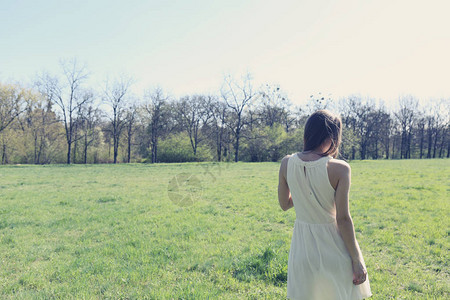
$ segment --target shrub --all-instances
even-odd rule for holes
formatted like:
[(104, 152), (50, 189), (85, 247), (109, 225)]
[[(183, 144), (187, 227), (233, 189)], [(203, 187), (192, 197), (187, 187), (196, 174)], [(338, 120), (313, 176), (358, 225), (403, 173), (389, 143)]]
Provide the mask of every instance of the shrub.
[(190, 141), (189, 137), (184, 133), (178, 133), (176, 134), (172, 134), (170, 135), (159, 143), (158, 154), (158, 162), (164, 162), (168, 163), (173, 162), (186, 162), (203, 161), (212, 160), (211, 150), (205, 145), (200, 145), (198, 146), (196, 155), (194, 155), (192, 147)]

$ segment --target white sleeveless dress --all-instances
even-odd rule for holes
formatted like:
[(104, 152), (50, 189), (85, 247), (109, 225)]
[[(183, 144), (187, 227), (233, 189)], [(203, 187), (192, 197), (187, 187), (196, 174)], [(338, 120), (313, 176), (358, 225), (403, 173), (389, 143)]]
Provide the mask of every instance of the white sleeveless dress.
[(292, 197), (296, 215), (288, 263), (287, 297), (291, 299), (320, 300), (343, 300), (362, 299), (372, 296), (368, 278), (362, 285), (354, 285), (351, 259), (339, 232), (336, 221), (335, 192), (329, 181), (327, 169), (327, 163), (332, 157), (326, 156), (314, 161), (302, 161), (297, 154), (293, 154), (288, 160), (287, 175), (287, 181)]

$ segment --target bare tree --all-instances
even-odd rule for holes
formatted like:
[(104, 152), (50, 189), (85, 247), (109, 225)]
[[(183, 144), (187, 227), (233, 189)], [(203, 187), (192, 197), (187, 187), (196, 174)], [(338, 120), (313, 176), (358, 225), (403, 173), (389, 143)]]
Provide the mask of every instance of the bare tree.
[(360, 139), (359, 140), (360, 153), (361, 159), (366, 159), (367, 154), (373, 134), (373, 129), (374, 129), (372, 125), (375, 115), (374, 111), (374, 107), (373, 107), (368, 104), (363, 104), (357, 108), (357, 113), (356, 111), (357, 119), (357, 131), (359, 134)]
[(435, 137), (433, 145), (433, 158), (437, 157), (442, 157), (443, 148), (445, 144), (447, 132), (447, 128), (449, 123), (449, 107), (450, 105), (446, 99), (444, 99), (435, 102), (433, 106), (433, 113), (435, 121)]
[(126, 110), (125, 117), (125, 121), (127, 145), (127, 163), (130, 163), (131, 159), (131, 150), (133, 134), (134, 134), (136, 128), (136, 124), (138, 116), (138, 109), (136, 105), (132, 103)]
[(147, 103), (143, 106), (146, 111), (149, 124), (149, 130), (151, 134), (150, 146), (151, 148), (151, 162), (156, 164), (158, 155), (158, 143), (163, 127), (164, 129), (167, 113), (166, 108), (168, 100), (168, 96), (164, 95), (162, 89), (158, 87), (152, 91), (148, 91), (145, 96)]
[(193, 96), (186, 96), (180, 99), (180, 101), (175, 105), (177, 118), (180, 126), (188, 133), (194, 156), (196, 157), (198, 145), (204, 140), (200, 133), (202, 126), (206, 125), (212, 117), (211, 107), (213, 102), (213, 96), (197, 95)]
[(372, 158), (377, 160), (380, 156), (380, 152), (383, 153), (383, 145), (386, 152), (386, 156), (388, 156), (389, 150), (390, 122), (391, 120), (389, 113), (382, 108), (374, 107), (370, 113), (368, 126), (370, 126), (371, 130), (370, 141), (369, 146)]
[(419, 158), (422, 159), (424, 155), (425, 135), (426, 118), (425, 117), (423, 112), (421, 112), (417, 113), (421, 116), (417, 120), (417, 131), (419, 143)]
[[(374, 115), (375, 107), (367, 102), (368, 103), (364, 103), (360, 97), (354, 97), (349, 100), (349, 104), (352, 110), (352, 118), (345, 122), (350, 122), (354, 130), (358, 137), (359, 151), (361, 160), (367, 158), (368, 151), (373, 134), (374, 127), (372, 125), (375, 116)], [(354, 154), (352, 156), (354, 159)]]
[(412, 133), (413, 127), (415, 120), (415, 115), (417, 111), (418, 105), (418, 100), (411, 96), (404, 96), (399, 99), (399, 105), (400, 107), (398, 111), (394, 113), (400, 125), (401, 129), (401, 147), (400, 158), (410, 158), (411, 154), (411, 149)]
[[(86, 122), (86, 115), (92, 112), (93, 108), (92, 108), (94, 100), (94, 95), (93, 91), (88, 90), (84, 90), (82, 96), (84, 99), (84, 105), (78, 107), (78, 109), (76, 113), (76, 117), (74, 122), (73, 141), (73, 151), (72, 149), (73, 155), (72, 162), (75, 163), (77, 162), (77, 157), (78, 147), (79, 141), (83, 143), (83, 138), (85, 143), (87, 138), (86, 134), (91, 135), (85, 131), (87, 125)], [(83, 156), (87, 155), (86, 154), (87, 150), (85, 147), (86, 146), (84, 143)], [(83, 158), (84, 163), (86, 163), (86, 157)]]
[(261, 118), (266, 126), (273, 127), (274, 124), (278, 123), (283, 125), (287, 133), (294, 124), (295, 118), (292, 117), (290, 108), (291, 104), (285, 92), (281, 89), (279, 85), (271, 85), (267, 84), (262, 86), (259, 93), (260, 93), (259, 101), (260, 107), (260, 112)]
[(436, 127), (435, 122), (436, 124), (435, 116), (433, 115), (428, 115), (427, 117), (426, 115), (427, 127), (427, 158), (431, 158), (432, 157), (431, 150), (432, 152), (433, 139), (436, 135)]
[(130, 87), (132, 83), (132, 79), (128, 76), (122, 75), (111, 84), (108, 82), (106, 83), (106, 87), (104, 91), (104, 102), (111, 107), (112, 111), (109, 117), (111, 128), (111, 133), (113, 140), (113, 162), (117, 163), (118, 150), (119, 146), (120, 138), (121, 133), (126, 124), (125, 119), (125, 110), (127, 103), (126, 97)]
[(88, 75), (85, 66), (81, 66), (78, 64), (76, 58), (68, 61), (63, 61), (60, 63), (63, 73), (63, 78), (61, 81), (58, 77), (47, 74), (41, 75), (37, 83), (40, 90), (43, 94), (47, 96), (48, 100), (55, 104), (59, 107), (64, 126), (67, 145), (67, 164), (71, 164), (71, 155), (72, 145), (74, 141), (74, 122), (76, 118), (76, 112), (90, 99), (87, 97), (83, 97), (83, 82), (87, 79)]
[(241, 135), (242, 130), (246, 124), (244, 117), (244, 110), (256, 99), (256, 95), (253, 89), (251, 78), (249, 73), (240, 80), (236, 80), (230, 76), (226, 76), (221, 90), (221, 94), (226, 104), (230, 109), (231, 114), (227, 123), (234, 136), (235, 163), (239, 161), (239, 151)]
[(223, 102), (216, 98), (215, 97), (215, 102), (214, 100), (209, 107), (211, 115), (210, 130), (210, 137), (214, 142), (216, 148), (217, 160), (219, 163), (222, 159), (225, 141), (227, 129), (226, 120), (227, 120), (229, 111), (227, 105)]
[(101, 117), (101, 113), (98, 107), (95, 107), (92, 103), (81, 112), (80, 122), (81, 124), (82, 134), (81, 138), (83, 143), (83, 163), (87, 164), (88, 149), (99, 137), (99, 129), (98, 127), (100, 123)]
[(340, 105), (340, 109), (343, 115), (343, 122), (347, 132), (344, 136), (343, 148), (351, 148), (351, 158), (355, 159), (358, 146), (361, 159), (365, 159), (372, 154), (372, 158), (378, 158), (380, 143), (385, 145), (388, 158), (390, 129), (386, 127), (390, 125), (390, 115), (382, 108), (377, 108), (373, 100), (369, 99), (364, 100), (358, 95), (354, 95), (346, 99), (342, 99)]
[(333, 110), (333, 100), (330, 93), (326, 96), (320, 92), (316, 95), (311, 95), (306, 104), (306, 108), (305, 110), (308, 115), (309, 115), (318, 110), (327, 109)]
[(443, 157), (444, 152), (444, 148), (446, 143), (448, 132), (448, 125), (444, 125), (442, 128), (442, 136), (440, 144), (439, 153), (438, 157), (440, 158)]

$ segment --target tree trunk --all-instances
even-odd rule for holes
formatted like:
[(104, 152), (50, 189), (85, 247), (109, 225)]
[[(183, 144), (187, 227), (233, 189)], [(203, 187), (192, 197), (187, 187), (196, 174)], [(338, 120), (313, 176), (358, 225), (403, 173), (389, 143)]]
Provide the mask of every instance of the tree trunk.
[(420, 159), (422, 159), (423, 155), (424, 138), (424, 125), (422, 124), (420, 132)]
[(34, 134), (34, 164), (35, 164), (39, 163), (37, 161), (37, 134)]
[(360, 156), (361, 160), (364, 160), (366, 157), (366, 146), (365, 142), (362, 142), (360, 145)]
[[(38, 150), (37, 157), (37, 163), (40, 164), (41, 164), (41, 160), (42, 154), (44, 150), (44, 135), (42, 135), (40, 141), (39, 152)], [(46, 163), (44, 162), (42, 162), (42, 163)]]
[(437, 128), (436, 131), (433, 147), (433, 158), (437, 157), (436, 156), (437, 142), (439, 135), (439, 131)]
[(235, 148), (235, 162), (238, 162), (239, 152), (239, 140), (240, 138), (238, 133), (236, 137)]
[(386, 148), (385, 147), (386, 155), (386, 159), (389, 159), (390, 145), (390, 141), (389, 137), (387, 137)]
[(88, 147), (89, 146), (85, 145), (84, 150), (84, 164), (87, 164), (87, 153)]
[(114, 164), (116, 164), (117, 163), (118, 149), (119, 138), (117, 137), (115, 137), (114, 140), (113, 150), (114, 152)]
[(199, 141), (198, 138), (198, 130), (199, 124), (197, 123), (195, 128), (194, 131), (194, 147), (193, 149), (194, 157), (198, 156), (197, 155), (197, 150)]
[(68, 142), (67, 144), (68, 148), (67, 155), (67, 164), (70, 164), (71, 162), (71, 142)]
[(447, 143), (447, 158), (450, 158), (450, 141), (448, 142)]
[(376, 139), (375, 142), (375, 157), (373, 158), (378, 159), (378, 139)]
[(407, 149), (407, 158), (410, 159), (411, 157), (411, 144), (412, 138), (411, 129), (408, 134)]
[(157, 137), (156, 139), (157, 133), (155, 127), (155, 123), (153, 123), (151, 131), (151, 146), (152, 150), (151, 155), (151, 159), (152, 163), (156, 163), (157, 161)]
[(156, 129), (153, 128), (155, 126), (152, 126), (152, 134), (151, 140), (152, 154), (151, 152), (152, 159), (152, 163), (156, 163), (157, 161), (157, 133)]
[(398, 136), (394, 136), (393, 141), (392, 153), (391, 158), (395, 159), (398, 158), (398, 155), (396, 155), (396, 148), (398, 148)]
[(127, 157), (127, 163), (130, 163), (131, 157), (131, 134), (129, 130), (128, 132), (128, 142)]
[(73, 156), (73, 160), (72, 158), (73, 163), (76, 163), (76, 158), (78, 142), (78, 127), (77, 123), (79, 122), (76, 122), (75, 125), (74, 135), (74, 139)]
[(112, 122), (113, 130), (113, 163), (116, 164), (117, 162), (117, 145), (116, 147), (118, 135), (117, 132), (118, 127), (117, 120), (117, 111), (115, 106), (113, 109), (113, 124)]
[(217, 152), (218, 162), (222, 161), (221, 160), (221, 156), (222, 152), (221, 150), (222, 150), (221, 144), (218, 140), (217, 143)]
[(157, 143), (156, 138), (153, 144), (152, 151), (152, 162), (155, 163), (157, 162)]
[(222, 159), (222, 151), (223, 139), (222, 141), (223, 135), (223, 130), (224, 129), (220, 128), (218, 139), (217, 147), (218, 159), (219, 163)]
[(400, 155), (400, 159), (402, 159), (406, 157), (406, 149), (405, 151), (406, 145), (406, 135), (405, 131), (403, 131), (401, 137), (401, 143), (400, 150), (401, 148)]
[(84, 164), (87, 164), (87, 152), (88, 148), (87, 137), (87, 133), (85, 133), (84, 148)]
[[(431, 158), (431, 154), (432, 142), (433, 131), (432, 128), (429, 127), (427, 131), (428, 131), (428, 143), (427, 147), (428, 149), (427, 154), (427, 158)], [(430, 127), (430, 124), (429, 125)]]
[(5, 164), (7, 159), (6, 156), (6, 145), (7, 144), (3, 143), (2, 152), (2, 164)]
[(445, 140), (446, 136), (446, 129), (443, 129), (442, 141), (441, 144), (439, 152), (439, 158), (442, 158), (444, 153)]

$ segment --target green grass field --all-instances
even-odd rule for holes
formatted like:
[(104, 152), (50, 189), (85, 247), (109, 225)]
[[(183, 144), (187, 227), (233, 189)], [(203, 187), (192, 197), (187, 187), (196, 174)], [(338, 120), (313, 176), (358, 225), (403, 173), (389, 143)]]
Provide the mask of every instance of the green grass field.
[[(285, 299), (287, 260), (295, 215), (294, 209), (284, 213), (279, 207), (277, 197), (278, 163), (200, 164), (193, 163), (148, 165), (0, 166), (0, 298), (28, 299), (91, 298), (166, 299)], [(352, 171), (351, 210), (359, 242), (366, 261), (374, 299), (449, 299), (449, 267), (450, 231), (449, 220), (450, 160), (430, 160), (378, 161), (351, 161)]]

